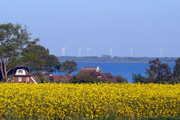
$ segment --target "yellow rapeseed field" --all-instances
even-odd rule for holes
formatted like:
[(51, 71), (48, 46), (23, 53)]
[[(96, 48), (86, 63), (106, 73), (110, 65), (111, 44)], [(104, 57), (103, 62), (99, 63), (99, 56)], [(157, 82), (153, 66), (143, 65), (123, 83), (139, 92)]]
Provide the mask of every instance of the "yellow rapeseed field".
[(26, 84), (0, 83), (0, 117), (3, 118), (11, 117), (15, 118), (34, 119), (53, 119), (58, 118), (65, 119), (98, 118), (108, 118), (112, 117), (121, 119), (122, 118), (149, 118), (162, 116), (165, 117), (173, 117), (180, 116), (180, 84), (175, 85), (149, 84), (85, 84), (37, 84)]

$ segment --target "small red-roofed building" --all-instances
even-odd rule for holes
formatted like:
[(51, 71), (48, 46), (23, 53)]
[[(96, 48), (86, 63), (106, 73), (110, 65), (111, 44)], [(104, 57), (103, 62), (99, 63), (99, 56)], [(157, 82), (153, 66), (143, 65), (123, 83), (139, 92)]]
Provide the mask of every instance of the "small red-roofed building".
[(35, 79), (32, 74), (27, 71), (26, 69), (17, 69), (13, 78), (13, 81), (11, 82), (18, 83), (33, 83), (37, 84), (36, 80)]
[(102, 73), (101, 69), (98, 68), (100, 67), (83, 67), (77, 75), (77, 77), (81, 77), (85, 75), (89, 75), (93, 77), (95, 79), (108, 80), (106, 81), (116, 82), (116, 80), (112, 75), (111, 73)]

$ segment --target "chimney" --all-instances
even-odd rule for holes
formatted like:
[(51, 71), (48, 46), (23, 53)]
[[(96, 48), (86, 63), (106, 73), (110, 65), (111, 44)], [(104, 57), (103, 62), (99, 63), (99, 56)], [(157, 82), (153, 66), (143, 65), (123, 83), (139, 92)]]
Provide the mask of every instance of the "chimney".
[(99, 66), (98, 68), (97, 66), (96, 72), (100, 72)]

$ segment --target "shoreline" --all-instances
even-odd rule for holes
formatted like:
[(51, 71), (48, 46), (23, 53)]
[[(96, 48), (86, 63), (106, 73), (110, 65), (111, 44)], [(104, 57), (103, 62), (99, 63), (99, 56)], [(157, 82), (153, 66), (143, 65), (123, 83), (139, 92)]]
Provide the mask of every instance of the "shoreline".
[[(87, 62), (98, 63), (102, 62), (100, 63), (149, 63), (149, 61), (74, 61), (78, 63), (79, 62)], [(176, 63), (174, 62), (170, 62), (162, 61), (162, 63)], [(65, 61), (60, 61), (63, 62)]]

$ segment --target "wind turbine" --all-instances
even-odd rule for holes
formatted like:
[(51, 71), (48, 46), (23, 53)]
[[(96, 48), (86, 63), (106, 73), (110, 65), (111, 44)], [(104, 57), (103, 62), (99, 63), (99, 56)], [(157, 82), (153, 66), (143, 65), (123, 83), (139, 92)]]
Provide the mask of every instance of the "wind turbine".
[(160, 52), (160, 57), (163, 57), (163, 49), (161, 47)]
[(91, 55), (90, 54), (90, 48), (86, 48), (87, 50), (87, 56)]
[(130, 51), (130, 57), (134, 56), (133, 55), (133, 48), (129, 49)]
[(110, 55), (112, 58), (112, 53), (113, 49), (111, 49), (113, 48), (109, 49)]
[(62, 49), (61, 47), (62, 55), (63, 56), (65, 56), (65, 49), (67, 49), (63, 47)]
[(76, 48), (78, 49), (79, 57), (81, 57), (81, 48)]

